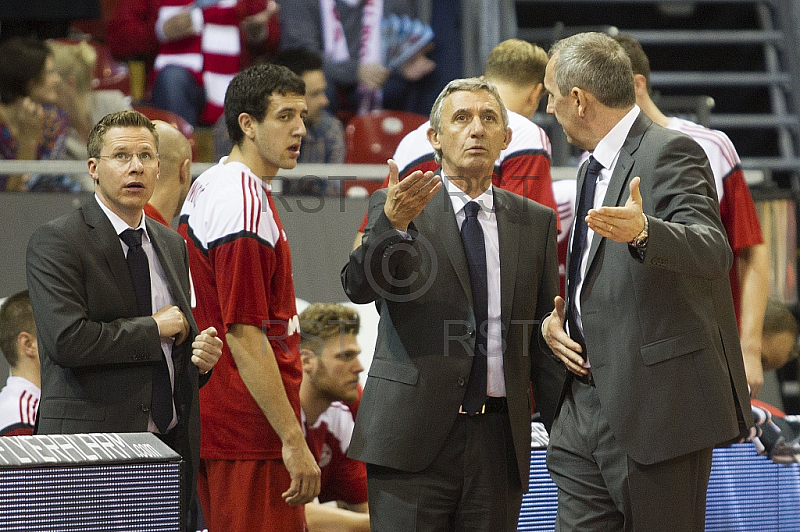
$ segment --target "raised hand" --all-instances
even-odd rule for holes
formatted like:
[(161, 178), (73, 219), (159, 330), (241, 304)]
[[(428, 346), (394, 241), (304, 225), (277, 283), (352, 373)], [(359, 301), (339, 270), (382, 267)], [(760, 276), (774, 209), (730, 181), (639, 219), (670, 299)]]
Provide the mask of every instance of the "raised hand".
[(600, 236), (619, 242), (630, 242), (639, 235), (645, 226), (645, 221), (642, 208), (642, 197), (639, 190), (640, 176), (632, 179), (629, 186), (630, 195), (624, 206), (620, 207), (603, 206), (598, 209), (590, 209), (586, 217), (587, 226)]
[(424, 208), (439, 191), (442, 185), (440, 178), (430, 171), (423, 173), (419, 169), (400, 181), (399, 177), (399, 169), (394, 160), (389, 159), (389, 182), (387, 190), (387, 197), (384, 207), (385, 214), (395, 228), (401, 231), (406, 231), (410, 223)]

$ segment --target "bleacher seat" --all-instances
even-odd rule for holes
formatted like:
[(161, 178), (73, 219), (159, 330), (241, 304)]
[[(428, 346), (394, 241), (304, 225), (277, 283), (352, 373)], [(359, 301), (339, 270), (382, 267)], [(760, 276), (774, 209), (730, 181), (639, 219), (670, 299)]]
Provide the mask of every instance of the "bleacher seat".
[[(401, 111), (382, 110), (356, 116), (350, 120), (345, 129), (346, 147), (345, 163), (360, 164), (385, 164), (388, 159), (392, 157), (397, 146), (405, 135), (427, 121), (428, 117), (416, 113)], [(352, 186), (365, 187), (370, 194), (382, 185), (380, 181), (371, 181), (351, 182), (345, 181), (343, 185), (345, 193)]]

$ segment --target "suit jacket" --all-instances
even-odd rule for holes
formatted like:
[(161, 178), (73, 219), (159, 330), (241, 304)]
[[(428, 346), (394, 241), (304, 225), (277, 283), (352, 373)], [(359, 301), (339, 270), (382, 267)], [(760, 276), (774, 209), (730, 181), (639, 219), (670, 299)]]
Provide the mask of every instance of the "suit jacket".
[[(93, 198), (78, 209), (38, 228), (30, 238), (27, 251), (27, 279), (36, 323), (42, 370), (42, 394), (38, 416), (38, 434), (105, 432), (147, 432), (153, 368), (163, 355), (157, 325), (150, 316), (139, 317), (133, 285), (119, 238), (108, 218)], [(184, 496), (193, 494), (199, 460), (200, 426), (198, 396), (199, 372), (191, 360), (191, 342), (199, 332), (191, 314), (187, 251), (183, 239), (174, 231), (150, 219), (146, 219), (147, 230), (167, 279), (171, 296), (189, 321), (191, 333), (183, 343), (173, 349), (175, 372), (174, 397), (179, 423), (170, 433), (175, 435), (177, 452), (185, 459), (187, 472)]]
[[(623, 206), (628, 198), (630, 179), (639, 175), (644, 212), (649, 221), (649, 239), (643, 259), (633, 247), (595, 235), (590, 246), (584, 283), (580, 294), (582, 324), (591, 367), (602, 408), (617, 441), (634, 461), (649, 465), (733, 439), (753, 424), (728, 274), (733, 258), (720, 217), (713, 176), (702, 148), (688, 136), (662, 128), (640, 113), (624, 142), (602, 205)], [(580, 198), (586, 171), (586, 164), (579, 172), (578, 194)]]
[[(387, 190), (378, 190), (370, 200), (369, 219), (361, 246), (352, 252), (342, 272), (342, 283), (349, 298), (357, 304), (379, 300), (380, 322), (374, 357), (371, 363), (348, 454), (361, 461), (416, 473), (429, 466), (443, 445), (458, 414), (471, 369), (476, 327), (467, 262), (450, 198), (443, 188), (409, 227), (410, 241), (402, 239), (383, 212)], [(552, 308), (554, 296), (558, 293), (556, 218), (552, 210), (494, 186), (501, 269), (501, 317), (504, 343), (503, 364), (513, 444), (522, 487), (527, 490), (530, 457), (531, 413), (530, 389), (533, 384), (535, 404), (548, 428), (551, 424), (565, 371), (540, 349), (536, 337), (539, 321)], [(386, 277), (400, 280), (393, 287)]]

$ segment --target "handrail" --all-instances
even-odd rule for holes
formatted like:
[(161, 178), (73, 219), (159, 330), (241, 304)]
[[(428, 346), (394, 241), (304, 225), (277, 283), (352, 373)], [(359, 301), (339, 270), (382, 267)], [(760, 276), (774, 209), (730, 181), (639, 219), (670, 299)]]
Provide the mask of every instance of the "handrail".
[[(383, 181), (388, 173), (388, 165), (372, 164), (298, 164), (293, 170), (280, 170), (277, 177), (295, 180), (308, 176), (316, 176), (340, 180), (345, 179), (372, 181)], [(0, 174), (32, 173), (47, 174), (83, 174), (87, 172), (86, 162), (61, 160), (43, 161), (0, 160)], [(753, 183), (764, 181), (764, 172), (758, 168), (758, 158), (746, 159), (750, 167), (745, 171), (747, 183)], [(551, 168), (552, 181), (576, 178), (577, 167), (563, 166), (555, 166)], [(217, 163), (192, 163), (192, 174), (196, 176)], [(778, 161), (769, 160), (772, 164)]]

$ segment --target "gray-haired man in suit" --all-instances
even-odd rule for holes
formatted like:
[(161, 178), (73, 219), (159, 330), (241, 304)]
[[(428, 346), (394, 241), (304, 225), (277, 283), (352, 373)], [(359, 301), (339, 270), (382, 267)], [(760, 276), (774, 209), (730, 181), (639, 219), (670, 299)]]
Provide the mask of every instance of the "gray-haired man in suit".
[(367, 463), (369, 506), (373, 531), (516, 530), (522, 495), (528, 488), (532, 402), (531, 386), (536, 408), (549, 428), (565, 373), (540, 347), (537, 334), (539, 321), (549, 309), (558, 290), (555, 214), (552, 210), (490, 185), (495, 160), (511, 139), (506, 111), (494, 85), (482, 79), (454, 80), (441, 92), (432, 109), (428, 137), (442, 166), (436, 173), (416, 171), (399, 183), (397, 166), (390, 160), (390, 185), (371, 197), (365, 236), (341, 273), (344, 289), (353, 302), (364, 303), (379, 300), (380, 319), (377, 343), (348, 454)]
[(633, 75), (627, 54), (611, 37), (586, 32), (555, 43), (545, 73), (545, 87), (549, 94), (548, 111), (556, 116), (571, 143), (593, 154), (579, 172), (577, 210), (568, 259), (567, 301), (557, 297), (554, 311), (542, 326), (546, 341), (569, 370), (548, 450), (547, 465), (559, 490), (557, 530), (696, 531), (704, 530), (705, 499), (714, 445), (734, 439), (753, 423), (728, 276), (732, 255), (720, 217), (713, 177), (702, 148), (687, 136), (657, 126), (636, 106)]

